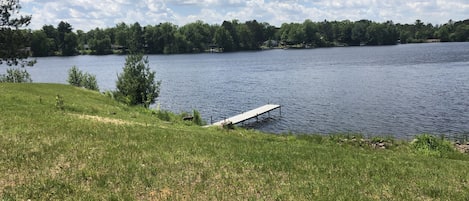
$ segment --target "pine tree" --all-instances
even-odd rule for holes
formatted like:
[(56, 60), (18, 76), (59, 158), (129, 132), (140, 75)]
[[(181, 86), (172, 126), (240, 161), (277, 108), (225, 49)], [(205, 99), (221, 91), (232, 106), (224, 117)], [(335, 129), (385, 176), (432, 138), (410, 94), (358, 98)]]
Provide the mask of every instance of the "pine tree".
[(155, 76), (156, 72), (150, 70), (148, 58), (144, 58), (142, 54), (129, 54), (126, 59), (126, 62), (122, 73), (118, 75), (118, 79), (116, 83), (117, 90), (116, 95), (117, 98), (122, 100), (130, 105), (142, 105), (148, 108), (150, 104), (154, 103), (156, 99), (159, 95), (161, 81), (155, 81)]
[[(31, 20), (31, 16), (18, 16), (18, 18), (14, 18), (13, 16), (17, 16), (21, 7), (19, 4), (19, 0), (2, 0), (0, 4), (0, 64), (5, 63), (10, 66), (15, 65), (19, 65), (23, 66), (29, 63), (25, 59), (29, 56), (29, 52), (26, 47), (30, 44), (28, 33), (28, 31), (19, 28), (25, 27), (29, 24)], [(29, 64), (33, 64), (30, 61)]]

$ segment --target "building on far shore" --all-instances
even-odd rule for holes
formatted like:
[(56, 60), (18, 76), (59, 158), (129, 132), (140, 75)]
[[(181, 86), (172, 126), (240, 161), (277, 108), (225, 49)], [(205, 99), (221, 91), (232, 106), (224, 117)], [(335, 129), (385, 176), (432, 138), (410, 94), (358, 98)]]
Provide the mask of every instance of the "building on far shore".
[(432, 43), (441, 42), (441, 40), (439, 39), (427, 39), (426, 42), (428, 43)]

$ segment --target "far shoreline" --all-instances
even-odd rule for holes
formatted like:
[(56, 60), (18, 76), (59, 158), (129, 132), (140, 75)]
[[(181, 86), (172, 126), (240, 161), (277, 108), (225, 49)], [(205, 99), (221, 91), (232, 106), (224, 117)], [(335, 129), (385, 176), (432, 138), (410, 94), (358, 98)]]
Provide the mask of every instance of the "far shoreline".
[[(144, 55), (189, 55), (206, 54), (241, 53), (245, 52), (247, 53), (252, 52), (256, 52), (272, 50), (302, 50), (319, 49), (336, 48), (359, 47), (383, 47), (403, 45), (416, 45), (420, 44), (443, 43), (467, 43), (465, 42), (453, 42), (451, 41), (447, 42), (443, 42), (438, 39), (430, 39), (423, 42), (400, 43), (385, 45), (356, 45), (340, 44), (328, 46), (317, 47), (306, 45), (289, 45), (272, 47), (268, 47), (262, 46), (258, 49), (254, 50), (247, 50), (231, 51), (227, 52), (223, 51), (214, 51), (206, 50), (202, 52), (180, 53), (167, 53), (169, 54), (162, 53), (158, 53), (154, 54), (150, 53), (144, 53)], [(103, 54), (94, 54), (89, 51), (79, 51), (80, 53), (74, 55), (68, 56), (56, 54), (57, 55), (41, 56), (30, 56), (30, 58), (36, 58), (59, 57), (69, 57), (86, 55), (91, 56), (99, 56), (118, 55), (122, 55), (124, 56), (130, 54), (130, 52), (113, 51), (113, 53)]]

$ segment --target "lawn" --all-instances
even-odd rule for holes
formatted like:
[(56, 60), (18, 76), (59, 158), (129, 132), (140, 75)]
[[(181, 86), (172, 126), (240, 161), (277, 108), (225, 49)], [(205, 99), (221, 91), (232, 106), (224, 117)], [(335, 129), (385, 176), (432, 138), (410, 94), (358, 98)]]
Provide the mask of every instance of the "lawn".
[[(437, 155), (415, 151), (410, 143), (395, 141), (390, 149), (379, 149), (369, 146), (361, 139), (346, 135), (336, 136), (314, 135), (276, 135), (238, 128), (231, 130), (219, 128), (204, 128), (178, 120), (176, 115), (171, 114), (173, 120), (165, 121), (158, 119), (158, 112), (124, 105), (100, 93), (61, 84), (12, 84), (0, 83), (0, 199), (7, 200), (230, 200), (469, 200), (469, 155), (457, 153)], [(357, 143), (346, 143), (343, 139), (348, 139)]]

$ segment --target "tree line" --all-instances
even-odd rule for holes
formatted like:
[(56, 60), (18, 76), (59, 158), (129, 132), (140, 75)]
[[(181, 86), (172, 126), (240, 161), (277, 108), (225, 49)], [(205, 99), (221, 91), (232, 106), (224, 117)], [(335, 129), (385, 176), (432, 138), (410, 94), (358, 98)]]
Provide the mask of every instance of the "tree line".
[(425, 42), (430, 39), (436, 39), (443, 42), (469, 41), (469, 19), (462, 21), (449, 21), (442, 25), (426, 24), (417, 19), (414, 24), (396, 24), (391, 21), (380, 23), (367, 20), (362, 20), (353, 22), (348, 20), (340, 21), (330, 21), (314, 22), (306, 19), (303, 23), (284, 23), (279, 28), (264, 22), (260, 23), (255, 20), (247, 21), (243, 23), (237, 20), (223, 21), (221, 25), (212, 25), (199, 21), (193, 22), (180, 27), (168, 22), (155, 25), (148, 25), (143, 27), (137, 22), (133, 24), (120, 23), (110, 28), (96, 28), (87, 32), (81, 30), (73, 31), (73, 27), (69, 23), (62, 21), (55, 27), (51, 25), (44, 25), (41, 30), (29, 31), (30, 41), (32, 56), (39, 56), (89, 54), (103, 55), (108, 54), (125, 54), (131, 52), (140, 52), (151, 54), (197, 53), (207, 51), (220, 51), (229, 52), (234, 51), (253, 50), (276, 47), (289, 48), (371, 45), (393, 45), (399, 43), (410, 43)]

